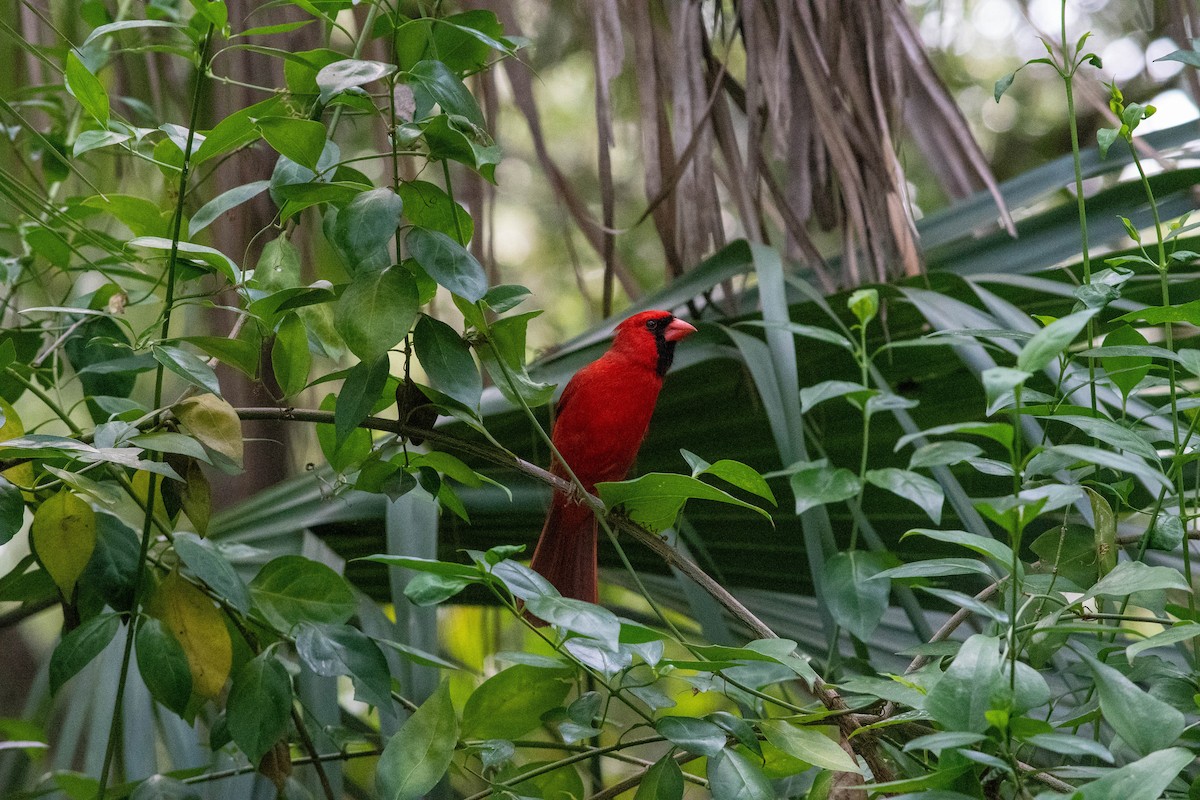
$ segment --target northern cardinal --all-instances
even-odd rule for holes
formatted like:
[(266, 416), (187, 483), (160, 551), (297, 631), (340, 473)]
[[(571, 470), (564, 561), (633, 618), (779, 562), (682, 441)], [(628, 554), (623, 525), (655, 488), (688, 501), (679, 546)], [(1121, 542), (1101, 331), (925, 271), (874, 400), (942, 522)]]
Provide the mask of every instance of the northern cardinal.
[[(588, 492), (594, 492), (595, 483), (625, 479), (646, 434), (665, 374), (672, 364), (676, 342), (695, 332), (697, 328), (665, 311), (654, 310), (637, 313), (617, 326), (611, 348), (598, 360), (583, 368), (568, 382), (557, 405), (551, 441)], [(551, 582), (563, 596), (597, 603), (597, 522), (593, 510), (565, 493), (556, 490), (530, 566)], [(557, 458), (550, 471), (569, 480), (569, 475)]]

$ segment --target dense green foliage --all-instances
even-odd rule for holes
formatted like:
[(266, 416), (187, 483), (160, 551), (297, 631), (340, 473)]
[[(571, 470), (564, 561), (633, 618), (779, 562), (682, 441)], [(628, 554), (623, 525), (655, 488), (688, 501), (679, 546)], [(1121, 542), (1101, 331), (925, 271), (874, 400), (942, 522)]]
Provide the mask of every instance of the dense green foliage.
[[(0, 579), (0, 600), (18, 604), (15, 619), (57, 606), (65, 623), (24, 719), (0, 719), (0, 787), (13, 796), (181, 798), (277, 790), (284, 797), (602, 797), (827, 798), (839, 793), (919, 794), (934, 800), (1042, 795), (1127, 800), (1192, 794), (1199, 624), (1189, 546), (1198, 486), (1194, 442), (1200, 355), (1181, 334), (1200, 325), (1187, 206), (1194, 168), (1148, 176), (1132, 134), (1154, 110), (1110, 91), (1121, 126), (1100, 135), (1108, 162), (1078, 151), (1008, 201), (1032, 207), (1073, 181), (1077, 199), (1024, 216), (1026, 272), (1084, 258), (1058, 273), (922, 279), (825, 298), (765, 243), (735, 241), (642, 304), (690, 310), (703, 331), (684, 346), (659, 418), (676, 416), (675, 442), (658, 428), (635, 480), (600, 485), (592, 503), (607, 535), (606, 558), (631, 588), (607, 608), (565, 598), (526, 565), (495, 510), (520, 517), (526, 541), (548, 487), (572, 488), (537, 467), (550, 457), (541, 412), (570, 371), (602, 345), (602, 330), (528, 365), (527, 328), (539, 313), (524, 287), (493, 283), (470, 248), (475, 222), (458, 201), (450, 161), (489, 182), (501, 157), (469, 80), (522, 47), (487, 10), (416, 18), (373, 4), (349, 46), (297, 52), (262, 44), (312, 22), (346, 34), (337, 17), (350, 3), (293, 1), (305, 21), (237, 30), (222, 0), (196, 0), (180, 13), (154, 4), (145, 18), (89, 19), (91, 34), (49, 58), (62, 80), (1, 104), (29, 178), (0, 172), (0, 193), (19, 213), (3, 223), (5, 326), (0, 333), (0, 547), (29, 554)], [(241, 472), (247, 420), (266, 418), (315, 427), (324, 462), (307, 476), (216, 515), (209, 476)], [(116, 95), (109, 80), (114, 55), (145, 47), (192, 70), (187, 122), (145, 127), (136, 99)], [(221, 55), (241, 48), (282, 61), (285, 86), (203, 129), (197, 113)], [(484, 601), (512, 634), (481, 677), (437, 650), (435, 606)], [(973, 201), (922, 223), (931, 266), (982, 272), (995, 242), (970, 233), (985, 212)], [(266, 195), (276, 213), (254, 267), (205, 233), (217, 220)], [(207, 196), (209, 168), (252, 151), (273, 153), (272, 176)], [(274, 406), (233, 405), (229, 369), (271, 387)], [(1090, 55), (1083, 39), (1048, 64), (1070, 89)], [(753, 276), (739, 298), (752, 314), (721, 314), (713, 293), (739, 275)], [(787, 553), (788, 586), (741, 576), (772, 571), (768, 546)], [(1086, 244), (1091, 236), (1134, 245), (1093, 264)], [(318, 540), (308, 529), (349, 518), (359, 534)], [(347, 123), (382, 132), (383, 153), (364, 148)], [(145, 191), (95, 166), (119, 158)], [(733, 406), (710, 402), (704, 387), (741, 392)], [(1085, 199), (1082, 178), (1108, 176), (1107, 190)], [(721, 540), (760, 550), (722, 558)], [(1159, 146), (1180, 147), (1191, 135), (1169, 130)], [(380, 44), (385, 60), (360, 58), (367, 43)], [(897, 646), (883, 633), (903, 626), (909, 638)], [(724, 413), (739, 424), (702, 426)], [(535, 629), (522, 609), (551, 624)]]

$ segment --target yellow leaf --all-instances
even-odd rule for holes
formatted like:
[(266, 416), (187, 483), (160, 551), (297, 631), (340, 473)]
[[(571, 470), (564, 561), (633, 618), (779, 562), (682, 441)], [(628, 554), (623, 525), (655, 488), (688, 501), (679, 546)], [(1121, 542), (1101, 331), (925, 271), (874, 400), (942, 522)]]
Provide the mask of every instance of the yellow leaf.
[(43, 503), (34, 513), (30, 533), (31, 544), (38, 559), (59, 588), (65, 598), (70, 600), (73, 596), (76, 583), (90, 559), (96, 545), (96, 523), (94, 511), (87, 503), (64, 488)]
[[(151, 475), (147, 470), (138, 470), (133, 473), (132, 482), (135, 495), (144, 507), (148, 500)], [(154, 508), (156, 518), (165, 525), (169, 524), (169, 519), (166, 513), (161, 489), (163, 480), (159, 479), (156, 485)]]
[(189, 432), (205, 446), (229, 459), (239, 466), (243, 464), (243, 439), (240, 421), (234, 409), (223, 399), (213, 394), (203, 394), (183, 400), (173, 407), (174, 414)]
[(171, 572), (159, 586), (147, 610), (162, 621), (181, 645), (186, 655), (193, 681), (193, 690), (197, 694), (210, 699), (219, 696), (229, 676), (232, 660), (232, 643), (221, 613), (210, 598), (175, 572)]
[[(5, 400), (0, 397), (0, 411), (3, 415), (3, 425), (0, 425), (0, 442), (22, 437), (24, 433), (23, 425), (13, 406)], [(0, 476), (19, 487), (31, 487), (34, 482), (34, 474), (32, 462), (26, 462), (0, 472)]]

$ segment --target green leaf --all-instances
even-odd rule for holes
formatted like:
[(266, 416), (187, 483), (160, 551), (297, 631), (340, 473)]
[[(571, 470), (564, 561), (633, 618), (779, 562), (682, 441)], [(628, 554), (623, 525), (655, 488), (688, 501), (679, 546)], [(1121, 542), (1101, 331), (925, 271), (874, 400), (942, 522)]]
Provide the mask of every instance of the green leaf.
[(1110, 772), (1103, 777), (1078, 787), (1072, 797), (1081, 800), (1157, 800), (1181, 771), (1194, 760), (1194, 754), (1188, 750), (1176, 747), (1155, 752), (1142, 759)]
[(827, 380), (815, 385), (806, 387), (800, 391), (801, 411), (806, 413), (817, 405), (827, 400), (859, 393), (869, 393), (871, 390), (859, 383), (842, 380)]
[(131, 135), (108, 130), (88, 130), (80, 133), (76, 138), (72, 148), (72, 155), (76, 158), (90, 151), (122, 143), (129, 140)]
[(325, 565), (300, 556), (286, 555), (275, 558), (262, 567), (249, 586), (256, 607), (267, 621), (283, 632), (302, 622), (331, 623), (345, 623), (355, 611), (354, 595), (344, 578)]
[(390, 567), (406, 568), (411, 570), (450, 577), (462, 577), (470, 579), (481, 580), (478, 570), (471, 566), (449, 562), (415, 557), (383, 554), (370, 555), (357, 560), (380, 563)]
[(286, 398), (301, 392), (307, 384), (312, 359), (308, 344), (308, 336), (307, 329), (302, 319), (294, 312), (288, 312), (280, 322), (271, 351), (272, 368), (276, 380)]
[(878, 290), (873, 288), (857, 289), (847, 298), (847, 307), (856, 317), (860, 326), (865, 326), (874, 319), (878, 312), (879, 306), (879, 299)]
[(856, 475), (844, 468), (837, 468), (818, 462), (804, 467), (790, 475), (790, 485), (795, 498), (795, 509), (797, 516), (810, 509), (830, 503), (844, 501), (857, 495), (861, 485)]
[(1111, 468), (1118, 472), (1130, 473), (1144, 479), (1149, 483), (1157, 484), (1167, 489), (1171, 489), (1171, 483), (1160, 470), (1149, 465), (1139, 457), (1125, 454), (1121, 454), (1095, 447), (1080, 445), (1056, 445), (1042, 452), (1063, 454), (1085, 464)]
[(421, 573), (408, 582), (404, 589), (404, 596), (415, 605), (423, 607), (439, 604), (455, 596), (468, 586), (477, 581), (464, 578), (455, 578), (427, 573)]
[(445, 64), (439, 61), (425, 60), (413, 65), (406, 77), (411, 84), (416, 101), (417, 109), (416, 115), (418, 119), (427, 116), (434, 103), (439, 105), (445, 114), (462, 116), (481, 129), (486, 123), (478, 104), (461, 80), (450, 71)]
[(221, 395), (220, 386), (215, 372), (205, 360), (181, 348), (161, 344), (152, 346), (152, 353), (156, 361), (189, 383), (213, 395)]
[(1126, 657), (1131, 664), (1140, 653), (1150, 649), (1166, 646), (1191, 639), (1200, 636), (1200, 623), (1186, 621), (1178, 623), (1159, 632), (1143, 640), (1128, 646), (1125, 651)]
[(1154, 463), (1158, 461), (1157, 451), (1148, 440), (1129, 428), (1107, 419), (1073, 414), (1064, 414), (1060, 415), (1039, 415), (1038, 418), (1052, 420), (1070, 425), (1088, 434), (1091, 438), (1110, 446), (1142, 457)]
[(391, 680), (387, 660), (377, 644), (361, 631), (348, 625), (301, 623), (295, 637), (296, 650), (302, 660), (315, 674), (327, 677), (342, 675), (350, 676), (355, 686), (355, 699), (380, 709), (391, 709)]
[(837, 623), (861, 641), (868, 643), (888, 606), (891, 586), (888, 580), (869, 580), (883, 570), (880, 559), (876, 554), (859, 551), (849, 551), (836, 554), (827, 560), (821, 586), (821, 599)]
[(181, 257), (207, 265), (226, 277), (231, 284), (238, 284), (241, 280), (240, 270), (229, 257), (215, 248), (181, 241), (173, 244), (171, 239), (158, 236), (141, 236), (126, 243), (131, 247), (144, 247), (169, 253), (174, 247)]
[[(1101, 359), (1101, 363), (1107, 376), (1126, 398), (1149, 372), (1152, 362), (1150, 358), (1139, 356), (1109, 356)], [(1105, 346), (1147, 346), (1149, 341), (1135, 328), (1126, 324), (1107, 334), (1104, 339)]]
[(443, 681), (438, 688), (389, 740), (379, 760), (376, 772), (376, 787), (383, 800), (417, 800), (431, 790), (448, 770), (458, 737), (458, 723), (450, 697), (448, 682)]
[(1146, 755), (1168, 747), (1176, 742), (1186, 726), (1185, 716), (1178, 710), (1143, 690), (1116, 669), (1101, 662), (1086, 653), (1081, 652), (1081, 657), (1091, 670), (1095, 679), (1101, 710), (1105, 718), (1124, 742), (1140, 754)]
[(1004, 699), (1008, 690), (1007, 682), (1001, 670), (999, 640), (995, 638), (974, 634), (964, 642), (950, 667), (927, 694), (924, 710), (949, 730), (984, 733), (990, 725), (985, 714)]
[(120, 624), (120, 616), (115, 613), (103, 613), (94, 617), (66, 635), (55, 648), (50, 660), (49, 672), (51, 693), (56, 695), (61, 687), (103, 651), (115, 636)]
[(655, 723), (655, 727), (660, 734), (673, 744), (694, 753), (711, 757), (720, 753), (725, 746), (727, 739), (727, 734), (723, 729), (711, 722), (697, 718), (678, 716), (664, 716)]
[(942, 750), (962, 748), (986, 739), (986, 735), (979, 733), (953, 731), (955, 732), (941, 732), (920, 736), (906, 742), (903, 748), (904, 753), (916, 750), (926, 750), (939, 754)]
[(350, 350), (363, 361), (370, 361), (383, 355), (391, 348), (403, 340), (416, 320), (418, 312), (418, 297), (416, 285), (411, 275), (402, 267), (394, 266), (384, 270), (358, 273), (338, 301), (334, 309), (334, 325)]
[(553, 595), (543, 595), (529, 598), (526, 602), (526, 607), (529, 612), (546, 622), (597, 640), (610, 650), (617, 651), (619, 644), (620, 624), (616, 616), (605, 608), (581, 600)]
[(243, 108), (224, 118), (206, 133), (204, 140), (194, 153), (192, 166), (195, 167), (208, 160), (228, 153), (258, 140), (262, 136), (254, 122), (259, 118), (271, 116), (281, 109), (282, 96), (273, 96), (265, 100)]
[(1106, 158), (1111, 147), (1117, 140), (1120, 134), (1121, 127), (1114, 127), (1112, 128), (1099, 128), (1097, 131), (1097, 143), (1101, 158)]
[(1200, 323), (1200, 300), (1194, 300), (1185, 303), (1166, 306), (1152, 306), (1129, 312), (1113, 319), (1114, 323), (1125, 322), (1142, 321), (1152, 325), (1158, 325), (1166, 323), (1185, 322), (1194, 325)]
[(775, 505), (775, 497), (767, 482), (760, 473), (747, 465), (738, 461), (723, 459), (711, 464), (688, 450), (680, 450), (692, 470), (692, 478), (707, 474), (719, 478), (743, 490), (763, 498)]
[(285, 289), (295, 289), (301, 285), (301, 260), (299, 250), (285, 232), (265, 244), (255, 267), (254, 278), (255, 282), (264, 289), (270, 291)]
[[(457, 240), (460, 227), (463, 241), (470, 242), (474, 235), (474, 223), (467, 211), (460, 205), (454, 202), (441, 187), (426, 181), (415, 180), (401, 183), (397, 191), (404, 204), (404, 216), (414, 226), (438, 231)], [(500, 313), (506, 310), (492, 305), (492, 309)]]
[(1030, 744), (1043, 749), (1063, 755), (1090, 756), (1098, 758), (1108, 763), (1113, 763), (1114, 758), (1107, 748), (1095, 741), (1078, 736), (1058, 733), (1041, 733), (1028, 737), (1025, 741)]
[(986, 405), (985, 416), (990, 416), (1011, 403), (1016, 389), (1023, 386), (1032, 373), (1017, 369), (1013, 369), (1006, 367), (998, 366), (984, 370), (981, 377), (985, 392)]
[(926, 430), (904, 435), (897, 442), (894, 448), (897, 451), (917, 438), (936, 436), (951, 433), (961, 433), (981, 436), (998, 442), (1008, 450), (1012, 450), (1013, 436), (1012, 426), (1006, 423), (991, 423), (963, 422), (938, 426)]
[(135, 643), (138, 669), (152, 697), (165, 707), (181, 717), (185, 715), (192, 692), (192, 678), (186, 654), (181, 645), (160, 620), (152, 617), (141, 618), (138, 624)]
[(1120, 563), (1110, 572), (1099, 580), (1078, 602), (1083, 602), (1097, 596), (1122, 597), (1144, 591), (1173, 589), (1187, 592), (1191, 590), (1184, 576), (1176, 568), (1164, 566), (1150, 566), (1142, 562), (1131, 561)]
[(1007, 545), (995, 539), (959, 530), (939, 530), (918, 528), (909, 530), (901, 537), (901, 541), (911, 536), (917, 535), (944, 542), (960, 545), (990, 558), (1003, 568), (1007, 569), (1011, 567), (1012, 561), (1012, 549)]
[[(503, 153), (480, 126), (473, 125), (466, 117), (442, 114), (434, 117), (424, 125), (423, 135), (429, 150), (429, 157), (434, 160), (453, 160), (458, 161), (477, 171), (484, 179), (494, 183), (495, 168)], [(467, 241), (464, 228), (462, 240)]]
[(763, 720), (759, 726), (767, 741), (792, 757), (821, 768), (842, 772), (860, 773), (861, 771), (850, 755), (845, 752), (835, 740), (826, 735), (821, 731), (837, 731), (832, 728), (798, 727), (782, 720)]
[(407, 234), (406, 243), (410, 254), (437, 283), (469, 302), (473, 303), (483, 298), (488, 288), (486, 272), (483, 267), (473, 255), (454, 239), (439, 231), (415, 227)]
[(207, 227), (221, 215), (261, 194), (269, 188), (269, 180), (260, 180), (234, 187), (217, 196), (200, 208), (190, 219), (188, 223), (188, 236), (193, 237)]
[(310, 170), (318, 171), (318, 163), (321, 158), (327, 138), (325, 126), (319, 121), (280, 116), (266, 116), (256, 119), (255, 125), (269, 144), (278, 152), (292, 161)]
[(492, 575), (500, 580), (508, 591), (516, 598), (526, 601), (539, 597), (554, 596), (560, 596), (559, 592), (542, 576), (528, 567), (518, 562), (509, 560), (504, 560), (492, 566), (490, 571)]
[(1069, 346), (1092, 318), (1098, 313), (1099, 309), (1086, 309), (1068, 315), (1054, 321), (1039, 331), (1024, 345), (1017, 358), (1017, 369), (1029, 372), (1037, 372), (1045, 368)]
[(231, 606), (244, 614), (248, 614), (251, 607), (251, 598), (249, 590), (230, 562), (210, 540), (201, 538), (191, 532), (176, 532), (174, 539), (174, 546), (176, 554), (196, 578), (200, 579)]
[(403, 209), (403, 201), (391, 188), (385, 187), (359, 193), (347, 206), (338, 212), (333, 234), (333, 241), (346, 256), (353, 270), (359, 270), (365, 264), (381, 258), (387, 258), (386, 248), (397, 232)]
[(868, 482), (912, 502), (921, 508), (936, 525), (940, 522), (944, 496), (941, 486), (935, 481), (912, 471), (889, 467), (865, 472), (865, 477)]
[(94, 40), (116, 32), (132, 29), (159, 28), (171, 28), (182, 29), (186, 26), (179, 23), (161, 20), (143, 19), (130, 19), (101, 25), (92, 30), (79, 49), (84, 51)]
[(996, 81), (994, 85), (994, 100), (998, 103), (1002, 97), (1012, 85), (1015, 79), (1017, 70), (1006, 74)]
[(681, 769), (670, 753), (667, 753), (654, 764), (645, 774), (634, 796), (634, 800), (682, 800), (684, 791), (684, 782)]
[(358, 363), (348, 371), (335, 407), (335, 432), (338, 443), (344, 442), (363, 420), (368, 416), (372, 409), (379, 401), (388, 378), (389, 361), (386, 355), (380, 355), (369, 362), (365, 361)]
[(709, 500), (736, 506), (753, 511), (770, 520), (770, 514), (759, 507), (741, 500), (730, 494), (689, 476), (665, 473), (649, 473), (636, 479), (620, 482), (604, 482), (596, 484), (596, 490), (608, 509), (624, 506), (625, 512), (636, 522), (656, 532), (672, 526), (687, 501), (693, 499)]
[(291, 719), (293, 699), (291, 681), (286, 669), (270, 649), (250, 660), (235, 674), (226, 705), (226, 722), (230, 736), (252, 764), (257, 764), (273, 745), (287, 734)]
[(468, 344), (448, 325), (425, 314), (418, 318), (414, 331), (413, 341), (417, 356), (432, 385), (439, 390), (471, 408), (478, 408), (482, 389), (482, 379)]
[(232, 339), (219, 336), (190, 336), (180, 337), (177, 341), (191, 344), (223, 363), (240, 371), (249, 377), (257, 379), (260, 356), (259, 336), (253, 326), (248, 326), (242, 330), (244, 338)]
[(102, 84), (83, 63), (73, 49), (68, 51), (65, 66), (65, 81), (67, 90), (76, 98), (85, 111), (98, 121), (104, 128), (108, 125), (110, 114), (110, 105), (108, 95)]
[(973, 459), (982, 454), (983, 450), (976, 445), (967, 442), (951, 441), (941, 441), (928, 443), (917, 448), (910, 457), (908, 468), (912, 469), (939, 466), (949, 466)]
[(517, 739), (542, 725), (542, 715), (561, 706), (571, 689), (567, 671), (542, 669), (522, 664), (516, 664), (497, 673), (482, 683), (469, 697), (464, 708), (461, 727), (463, 737), (475, 739)]
[(11, 540), (23, 528), (25, 506), (24, 499), (20, 491), (6, 480), (0, 480), (0, 547)]
[(333, 97), (351, 88), (370, 83), (392, 74), (396, 71), (395, 65), (371, 60), (346, 59), (324, 66), (316, 75), (316, 83), (320, 90), (319, 102), (327, 105)]
[(724, 749), (708, 760), (707, 773), (713, 800), (773, 800), (776, 796), (770, 781), (759, 767), (751, 760), (735, 750)]

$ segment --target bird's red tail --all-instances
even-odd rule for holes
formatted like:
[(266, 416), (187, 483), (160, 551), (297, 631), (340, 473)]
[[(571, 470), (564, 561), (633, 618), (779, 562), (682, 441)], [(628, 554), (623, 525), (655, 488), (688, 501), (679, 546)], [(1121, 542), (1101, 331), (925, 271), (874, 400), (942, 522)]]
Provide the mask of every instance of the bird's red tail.
[(532, 559), (531, 567), (553, 584), (563, 596), (596, 603), (598, 599), (597, 578), (597, 524), (593, 511), (585, 505), (575, 502), (563, 493), (555, 492), (547, 518)]

